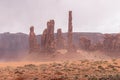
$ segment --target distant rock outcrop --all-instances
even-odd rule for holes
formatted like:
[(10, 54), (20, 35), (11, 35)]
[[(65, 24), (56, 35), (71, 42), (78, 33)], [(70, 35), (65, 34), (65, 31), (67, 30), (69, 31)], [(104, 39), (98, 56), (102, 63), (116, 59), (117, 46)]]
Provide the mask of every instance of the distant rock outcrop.
[(57, 30), (57, 34), (56, 38), (57, 40), (56, 41), (56, 45), (57, 49), (64, 49), (65, 47), (65, 40), (62, 34), (62, 30), (60, 29)]
[(41, 40), (42, 50), (49, 53), (54, 53), (55, 51), (56, 45), (54, 37), (54, 24), (55, 24), (54, 20), (51, 20), (47, 22), (47, 29), (45, 29), (42, 35)]
[(30, 47), (29, 51), (30, 53), (34, 52), (38, 52), (40, 50), (40, 46), (38, 44), (36, 36), (34, 32), (34, 27), (32, 26), (30, 27), (29, 40), (29, 49)]
[(45, 51), (45, 50), (47, 46), (47, 29), (45, 29), (42, 34), (41, 37), (41, 50), (44, 51)]
[(104, 51), (111, 52), (111, 51), (115, 52), (119, 52), (120, 50), (120, 34), (114, 34), (116, 35), (110, 34), (104, 34), (104, 42), (103, 40)]
[(85, 37), (80, 37), (80, 39), (79, 44), (81, 49), (85, 50), (89, 50), (91, 45), (91, 39), (90, 41), (87, 37), (83, 36)]
[(72, 19), (72, 11), (69, 11), (68, 22), (68, 52), (74, 52), (75, 50), (75, 45), (73, 43), (73, 32)]
[(113, 43), (111, 44), (113, 44), (113, 48), (117, 50), (115, 51), (118, 51), (119, 53), (120, 49), (120, 34), (117, 34), (114, 39)]

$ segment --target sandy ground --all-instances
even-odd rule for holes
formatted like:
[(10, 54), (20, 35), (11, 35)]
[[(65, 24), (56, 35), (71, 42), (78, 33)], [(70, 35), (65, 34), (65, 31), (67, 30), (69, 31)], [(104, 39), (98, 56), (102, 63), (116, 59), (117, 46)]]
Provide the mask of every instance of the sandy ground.
[(76, 53), (69, 53), (71, 54), (65, 53), (63, 54), (59, 53), (51, 55), (46, 54), (46, 55), (42, 56), (44, 55), (39, 56), (34, 54), (29, 54), (29, 56), (24, 56), (21, 60), (17, 61), (1, 61), (0, 64), (0, 72), (1, 72), (0, 76), (0, 80), (120, 80), (120, 59), (118, 58), (113, 59), (113, 58), (110, 57), (99, 52), (92, 53), (88, 52), (79, 51)]
[[(0, 72), (3, 74), (0, 74), (0, 80), (94, 80), (93, 77), (99, 78), (103, 77), (116, 76), (116, 75), (120, 77), (120, 59), (112, 59), (114, 60), (99, 61), (85, 60), (71, 61), (47, 62), (0, 62)], [(116, 79), (114, 80), (118, 80), (120, 79)], [(105, 80), (107, 80), (106, 78)]]

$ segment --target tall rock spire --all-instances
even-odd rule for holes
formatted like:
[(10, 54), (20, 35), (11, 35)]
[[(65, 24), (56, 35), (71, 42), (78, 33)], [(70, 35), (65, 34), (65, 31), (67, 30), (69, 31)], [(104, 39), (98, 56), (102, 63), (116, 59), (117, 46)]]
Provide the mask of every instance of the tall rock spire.
[(55, 23), (54, 20), (51, 20), (47, 22), (47, 27), (44, 31), (41, 38), (41, 45), (42, 43), (41, 47), (42, 45), (42, 50), (48, 53), (54, 53), (55, 51), (55, 45), (54, 32), (54, 27)]
[(73, 34), (72, 36), (73, 29), (72, 22), (72, 11), (69, 11), (68, 22), (68, 51), (70, 52), (72, 48), (73, 43), (72, 38)]
[(29, 40), (29, 51), (30, 53), (34, 52), (38, 52), (40, 48), (40, 46), (38, 44), (36, 36), (34, 32), (34, 26), (32, 26), (30, 27)]

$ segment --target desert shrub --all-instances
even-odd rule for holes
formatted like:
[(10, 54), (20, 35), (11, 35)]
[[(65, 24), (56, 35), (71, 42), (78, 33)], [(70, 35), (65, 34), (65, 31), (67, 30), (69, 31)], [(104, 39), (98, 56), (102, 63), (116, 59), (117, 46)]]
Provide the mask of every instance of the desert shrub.
[(86, 59), (87, 60), (81, 60), (81, 63), (85, 63), (90, 61)]
[(36, 69), (36, 65), (32, 64), (29, 64), (24, 66), (26, 69)]
[(117, 65), (119, 63), (115, 62), (113, 64)]
[(105, 70), (104, 67), (100, 66), (98, 66), (98, 69)]
[(101, 63), (108, 65), (109, 65), (108, 61), (104, 61)]
[(68, 80), (68, 78), (64, 76), (62, 76), (58, 78), (52, 78), (48, 80)]
[(41, 71), (45, 71), (46, 70), (48, 65), (44, 64), (41, 64), (39, 67)]
[(94, 76), (90, 77), (89, 76), (88, 80), (98, 80), (98, 78)]
[(64, 67), (67, 67), (69, 63), (69, 61), (65, 61), (63, 64)]
[(115, 75), (110, 77), (110, 80), (120, 80), (120, 75), (118, 74)]
[(84, 77), (90, 77), (88, 75), (84, 75)]
[(108, 65), (109, 68), (114, 68), (114, 66), (112, 65)]
[(75, 75), (74, 78), (74, 80), (78, 80), (79, 78), (79, 76)]
[(100, 78), (97, 80), (110, 80), (108, 78), (104, 77)]
[(57, 63), (55, 61), (53, 64), (52, 62), (52, 67), (56, 67), (57, 65)]
[(63, 73), (59, 71), (55, 71), (55, 75), (63, 75)]
[(59, 78), (56, 78), (52, 79), (49, 80), (65, 80), (60, 78)]
[(21, 76), (19, 76), (14, 79), (16, 80), (24, 80), (26, 79)]
[(102, 64), (104, 62), (102, 61), (95, 61), (94, 64)]
[(116, 74), (117, 75), (110, 75), (101, 77), (97, 80), (120, 80), (120, 75)]
[(115, 60), (117, 59), (112, 59), (113, 62), (117, 61)]
[(119, 71), (115, 68), (112, 68), (113, 71)]
[(40, 78), (35, 78), (32, 80), (38, 80)]

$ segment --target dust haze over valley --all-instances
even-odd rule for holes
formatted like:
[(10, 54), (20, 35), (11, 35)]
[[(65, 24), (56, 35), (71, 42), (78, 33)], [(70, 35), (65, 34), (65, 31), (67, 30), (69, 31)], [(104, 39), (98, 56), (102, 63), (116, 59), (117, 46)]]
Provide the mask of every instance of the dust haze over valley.
[[(0, 34), (1, 38), (0, 40), (1, 44), (0, 49), (0, 56), (1, 54), (0, 59), (2, 61), (24, 61), (22, 60), (28, 61), (32, 59), (34, 61), (38, 60), (42, 61), (46, 60), (44, 61), (53, 61), (58, 59), (59, 61), (58, 57), (62, 59), (60, 60), (64, 60), (61, 58), (62, 55), (64, 59), (67, 58), (65, 59), (70, 60), (74, 59), (73, 60), (77, 59), (78, 60), (85, 59), (89, 58), (87, 59), (95, 59), (93, 58), (103, 59), (107, 57), (109, 59), (111, 57), (119, 57), (119, 54), (118, 53), (114, 54), (115, 53), (109, 53), (105, 54), (100, 51), (97, 51), (91, 52), (83, 50), (79, 51), (79, 47), (77, 53), (73, 53), (73, 56), (71, 53), (71, 55), (66, 53), (65, 54), (66, 50), (62, 50), (60, 51), (64, 53), (47, 54), (43, 53), (29, 53), (29, 43), (28, 36), (27, 34), (19, 33), (15, 34), (7, 33), (2, 33), (4, 34)], [(73, 41), (77, 46), (78, 48), (79, 46), (79, 38), (80, 34), (82, 36), (86, 36), (93, 41), (92, 42), (92, 43), (96, 43), (100, 40), (99, 39), (103, 40), (103, 34), (99, 33), (84, 33), (80, 32), (82, 33), (73, 33)], [(37, 39), (38, 39), (38, 43), (42, 42), (40, 41), (40, 37), (38, 34)], [(63, 34), (67, 39), (67, 33), (63, 33)], [(43, 55), (44, 56), (48, 57), (45, 59), (43, 59)], [(91, 54), (91, 58), (90, 56)], [(7, 45), (4, 45), (5, 44)], [(49, 56), (46, 56), (47, 55)]]

